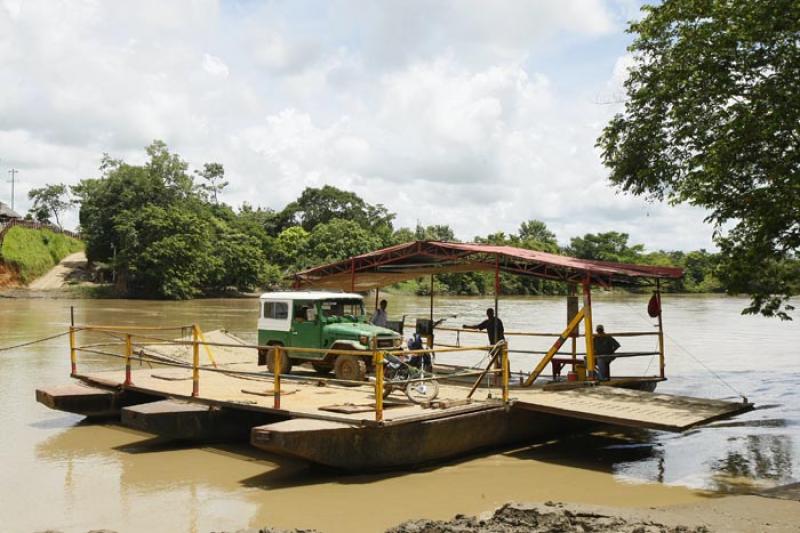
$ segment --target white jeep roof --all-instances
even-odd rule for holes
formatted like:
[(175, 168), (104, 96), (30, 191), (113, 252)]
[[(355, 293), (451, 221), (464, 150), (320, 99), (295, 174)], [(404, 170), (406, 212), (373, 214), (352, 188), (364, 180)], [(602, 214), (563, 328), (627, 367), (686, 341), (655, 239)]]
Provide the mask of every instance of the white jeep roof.
[(273, 292), (263, 293), (259, 298), (263, 300), (315, 300), (338, 299), (354, 299), (363, 300), (362, 295), (355, 293), (334, 292), (320, 291), (284, 291), (282, 292)]

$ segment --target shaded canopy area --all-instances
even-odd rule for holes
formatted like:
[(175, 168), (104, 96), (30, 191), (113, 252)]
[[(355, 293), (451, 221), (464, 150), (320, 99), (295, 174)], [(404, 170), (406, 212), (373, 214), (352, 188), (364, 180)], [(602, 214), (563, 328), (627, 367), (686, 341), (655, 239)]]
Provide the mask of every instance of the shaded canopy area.
[(389, 247), (299, 272), (294, 275), (294, 288), (323, 288), (347, 291), (366, 291), (407, 280), (429, 275), (455, 272), (494, 271), (523, 276), (574, 283), (588, 282), (606, 287), (616, 284), (639, 285), (650, 283), (655, 279), (679, 279), (683, 277), (682, 268), (628, 264), (582, 259), (509, 246), (431, 241), (414, 241)]

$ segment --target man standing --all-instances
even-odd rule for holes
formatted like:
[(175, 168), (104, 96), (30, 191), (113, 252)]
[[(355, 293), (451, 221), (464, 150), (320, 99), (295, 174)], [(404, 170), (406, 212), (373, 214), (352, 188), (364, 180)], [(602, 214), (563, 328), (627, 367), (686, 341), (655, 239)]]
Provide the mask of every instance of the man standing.
[[(493, 308), (487, 308), (486, 313), (487, 319), (476, 325), (470, 325), (464, 324), (461, 326), (465, 329), (471, 329), (486, 330), (488, 335), (489, 343), (494, 346), (499, 341), (505, 339), (503, 323), (499, 318), (495, 317)], [(500, 358), (496, 358), (495, 366), (499, 368), (500, 366)]]
[(610, 335), (605, 334), (603, 325), (596, 326), (596, 333), (593, 339), (594, 351), (596, 359), (596, 366), (599, 380), (604, 381), (610, 379), (610, 363), (616, 358), (611, 356), (620, 346), (619, 342)]
[(387, 322), (388, 318), (386, 310), (388, 304), (385, 299), (380, 301), (379, 306), (376, 310), (370, 322), (374, 325), (382, 327), (387, 327)]

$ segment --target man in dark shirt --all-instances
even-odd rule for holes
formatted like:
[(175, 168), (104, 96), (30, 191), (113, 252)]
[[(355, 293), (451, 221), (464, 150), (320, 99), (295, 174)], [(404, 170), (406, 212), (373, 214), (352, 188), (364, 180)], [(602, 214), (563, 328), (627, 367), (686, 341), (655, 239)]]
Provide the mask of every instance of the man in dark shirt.
[(597, 357), (598, 356), (610, 356), (620, 348), (619, 342), (611, 336), (605, 333), (603, 324), (596, 327), (596, 333), (593, 339), (594, 353), (596, 357), (596, 367), (599, 379), (603, 381), (610, 379), (610, 363), (616, 358), (612, 357)]
[[(488, 308), (486, 311), (487, 319), (476, 325), (469, 325), (465, 324), (461, 327), (465, 329), (471, 329), (486, 330), (488, 335), (489, 343), (494, 346), (499, 341), (505, 339), (503, 323), (499, 318), (495, 317), (493, 308)], [(497, 358), (495, 366), (500, 367), (500, 358)]]

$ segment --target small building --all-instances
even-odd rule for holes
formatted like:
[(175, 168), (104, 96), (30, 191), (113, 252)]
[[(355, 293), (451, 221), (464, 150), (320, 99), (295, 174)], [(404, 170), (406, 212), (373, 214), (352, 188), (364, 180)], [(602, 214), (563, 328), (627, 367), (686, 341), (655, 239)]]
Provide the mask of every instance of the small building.
[(7, 224), (9, 221), (22, 219), (23, 217), (11, 209), (6, 203), (0, 202), (0, 225)]

